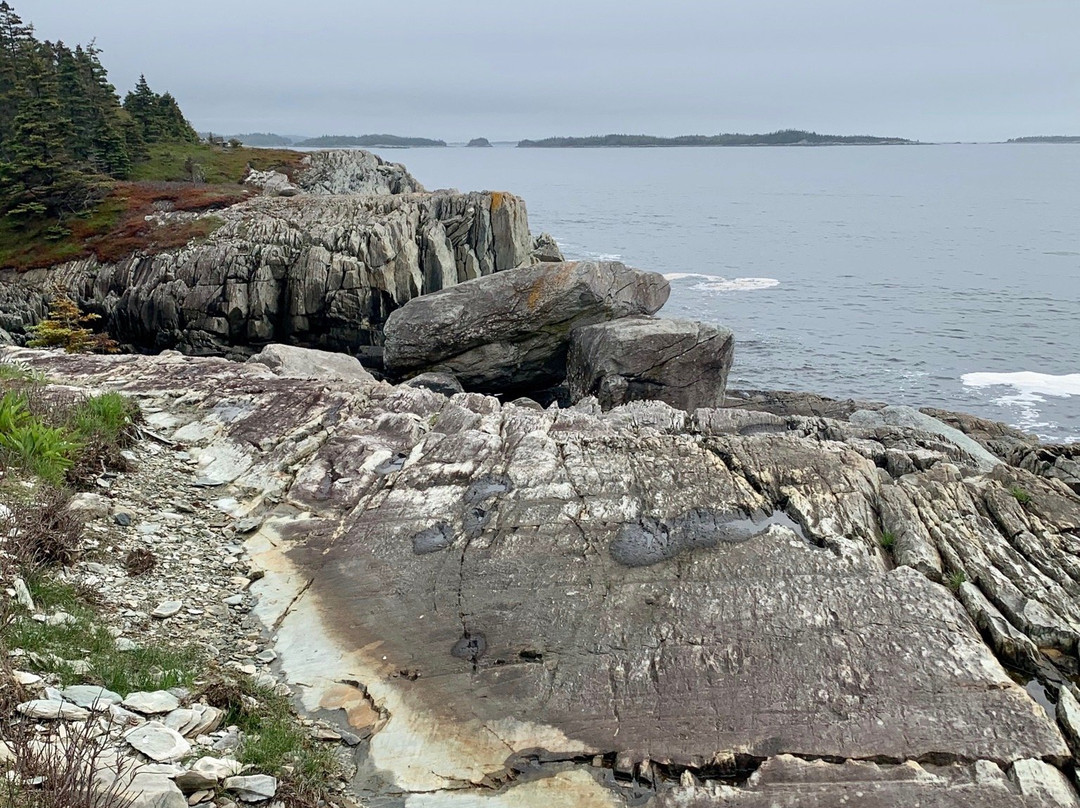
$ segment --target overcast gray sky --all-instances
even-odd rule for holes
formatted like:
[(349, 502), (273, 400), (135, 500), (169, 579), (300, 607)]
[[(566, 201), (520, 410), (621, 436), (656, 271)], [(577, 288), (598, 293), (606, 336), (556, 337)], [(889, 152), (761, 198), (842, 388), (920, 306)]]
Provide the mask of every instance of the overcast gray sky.
[(552, 0), (528, 4), (509, 0), (190, 0), (8, 0), (42, 37), (74, 44), (96, 38), (113, 81), (124, 92), (144, 73), (155, 90), (172, 92), (196, 128), (225, 133), (260, 131), (311, 135), (385, 132), (457, 140), (480, 136), (496, 139), (623, 132), (667, 135), (804, 128), (830, 133), (895, 135), (926, 140), (992, 140), (1028, 134), (1080, 134), (1080, 0), (676, 0), (634, 3), (630, 0)]

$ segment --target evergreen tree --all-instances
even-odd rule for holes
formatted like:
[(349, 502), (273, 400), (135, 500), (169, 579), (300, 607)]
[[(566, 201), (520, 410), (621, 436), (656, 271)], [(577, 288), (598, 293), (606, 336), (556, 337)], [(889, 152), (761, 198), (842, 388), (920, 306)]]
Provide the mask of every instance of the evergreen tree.
[(6, 157), (6, 147), (11, 143), (14, 132), (14, 120), (18, 112), (21, 95), (20, 87), (25, 69), (27, 55), (34, 45), (33, 28), (22, 21), (7, 2), (0, 2), (0, 161)]
[(86, 179), (77, 169), (66, 147), (66, 134), (71, 124), (63, 117), (57, 79), (49, 60), (47, 47), (41, 46), (30, 54), (26, 61), (25, 75), (21, 85), (21, 98), (5, 160), (0, 165), (0, 208), (9, 216), (20, 221), (49, 217), (62, 218), (69, 213), (83, 209), (89, 200), (90, 188)]
[(125, 97), (124, 108), (136, 123), (140, 136), (145, 144), (182, 141), (198, 142), (198, 135), (184, 117), (174, 97), (170, 94), (159, 95), (151, 90), (143, 74), (135, 89)]

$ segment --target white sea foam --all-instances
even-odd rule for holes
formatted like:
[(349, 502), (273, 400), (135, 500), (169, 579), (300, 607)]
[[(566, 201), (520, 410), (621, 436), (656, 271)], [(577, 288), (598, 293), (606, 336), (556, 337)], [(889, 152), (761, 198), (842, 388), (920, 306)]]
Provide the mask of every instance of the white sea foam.
[(729, 279), (718, 276), (696, 273), (670, 273), (664, 275), (665, 279), (672, 281), (691, 279), (699, 279), (704, 282), (694, 284), (691, 288), (701, 291), (715, 291), (720, 292), (761, 290), (780, 286), (779, 280), (770, 278), (737, 278)]
[[(1016, 427), (1038, 433), (1044, 428), (1057, 426), (1042, 419), (1038, 405), (1046, 401), (1046, 397), (1067, 398), (1080, 395), (1080, 374), (1051, 375), (1028, 371), (1007, 373), (981, 372), (964, 374), (961, 379), (965, 386), (978, 388), (999, 387), (1011, 388), (1011, 392), (995, 399), (996, 404), (1017, 410)], [(1063, 441), (1071, 442), (1075, 439), (1071, 436)]]
[(1004, 373), (983, 372), (963, 374), (962, 381), (965, 386), (976, 387), (988, 387), (1003, 386), (1012, 387), (1020, 396), (1032, 396), (1032, 400), (1045, 401), (1042, 396), (1065, 397), (1080, 395), (1080, 373), (1061, 375), (1053, 375), (1027, 371), (1022, 372)]

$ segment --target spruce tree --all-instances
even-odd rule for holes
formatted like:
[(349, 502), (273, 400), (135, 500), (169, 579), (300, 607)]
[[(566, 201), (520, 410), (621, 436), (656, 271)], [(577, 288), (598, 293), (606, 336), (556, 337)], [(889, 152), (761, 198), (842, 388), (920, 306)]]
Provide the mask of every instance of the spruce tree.
[(20, 85), (24, 76), (27, 54), (35, 44), (32, 27), (22, 21), (6, 1), (0, 3), (0, 160), (5, 159), (7, 146), (11, 143), (14, 132), (14, 120), (18, 112), (21, 95)]
[(23, 222), (47, 217), (60, 218), (83, 209), (89, 200), (90, 187), (85, 177), (77, 170), (65, 144), (65, 136), (70, 125), (62, 113), (58, 83), (45, 46), (33, 50), (26, 62), (26, 73), (21, 85), (21, 98), (5, 160), (0, 165), (0, 208), (12, 219)]

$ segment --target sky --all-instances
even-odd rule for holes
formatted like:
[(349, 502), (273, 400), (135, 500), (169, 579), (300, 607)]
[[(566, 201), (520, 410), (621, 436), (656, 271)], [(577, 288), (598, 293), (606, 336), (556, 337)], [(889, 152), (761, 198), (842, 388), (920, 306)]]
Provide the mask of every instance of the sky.
[(113, 83), (124, 93), (144, 72), (153, 89), (172, 92), (197, 130), (228, 134), (262, 131), (304, 135), (386, 133), (459, 141), (481, 136), (496, 140), (610, 133), (707, 134), (799, 128), (834, 134), (868, 134), (934, 141), (982, 141), (1037, 134), (1080, 134), (1080, 0), (551, 0), (529, 4), (508, 0), (246, 0), (8, 0), (22, 18), (34, 24), (39, 37), (73, 45), (96, 39)]

